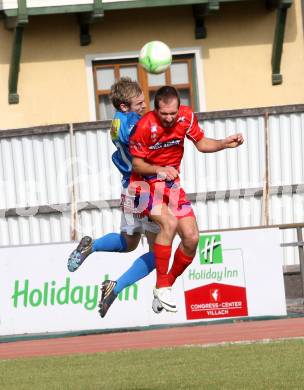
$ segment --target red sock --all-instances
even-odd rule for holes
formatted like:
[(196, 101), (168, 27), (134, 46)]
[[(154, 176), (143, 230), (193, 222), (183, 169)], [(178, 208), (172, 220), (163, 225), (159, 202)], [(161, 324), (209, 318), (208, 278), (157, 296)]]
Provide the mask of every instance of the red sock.
[(178, 276), (180, 276), (188, 266), (192, 263), (193, 259), (195, 256), (192, 257), (188, 256), (178, 247), (176, 251), (174, 256), (174, 260), (171, 268), (168, 274), (168, 277), (169, 285), (172, 286)]
[(167, 287), (170, 285), (168, 281), (168, 269), (171, 253), (172, 248), (171, 246), (163, 245), (155, 243), (154, 246), (154, 250), (156, 269), (157, 280), (156, 281), (156, 287), (159, 288), (163, 287)]

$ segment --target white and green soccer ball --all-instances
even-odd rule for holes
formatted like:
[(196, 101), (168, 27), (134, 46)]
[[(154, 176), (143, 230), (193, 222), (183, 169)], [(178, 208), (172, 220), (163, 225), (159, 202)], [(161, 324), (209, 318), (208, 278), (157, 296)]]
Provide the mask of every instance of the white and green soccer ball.
[(159, 41), (150, 41), (143, 46), (140, 52), (139, 57), (139, 62), (141, 65), (147, 72), (155, 74), (163, 73), (171, 64), (172, 60), (172, 56), (170, 48), (163, 42)]

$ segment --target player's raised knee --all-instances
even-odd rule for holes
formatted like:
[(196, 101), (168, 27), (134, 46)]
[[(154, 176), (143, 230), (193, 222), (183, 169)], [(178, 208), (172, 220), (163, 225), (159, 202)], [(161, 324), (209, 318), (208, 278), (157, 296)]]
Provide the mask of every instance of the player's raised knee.
[(194, 231), (191, 230), (187, 232), (187, 233), (183, 238), (182, 243), (183, 241), (183, 246), (189, 251), (196, 251), (199, 239), (199, 235), (198, 231), (194, 230)]

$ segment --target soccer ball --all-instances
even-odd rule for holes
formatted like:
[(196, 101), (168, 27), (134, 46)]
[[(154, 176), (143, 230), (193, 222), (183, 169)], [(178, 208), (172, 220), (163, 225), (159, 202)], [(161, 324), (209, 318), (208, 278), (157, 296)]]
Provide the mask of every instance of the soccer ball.
[(172, 59), (172, 55), (169, 47), (164, 43), (160, 41), (150, 41), (143, 46), (140, 52), (139, 57), (139, 62), (144, 69), (149, 73), (158, 74), (163, 72), (171, 65)]

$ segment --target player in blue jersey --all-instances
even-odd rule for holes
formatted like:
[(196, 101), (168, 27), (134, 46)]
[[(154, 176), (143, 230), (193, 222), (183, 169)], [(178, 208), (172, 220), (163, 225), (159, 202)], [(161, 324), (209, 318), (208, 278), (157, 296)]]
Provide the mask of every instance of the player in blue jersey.
[[(146, 217), (140, 218), (140, 216), (135, 219), (129, 207), (135, 201), (128, 195), (128, 187), (132, 166), (132, 158), (129, 151), (129, 136), (135, 125), (145, 111), (146, 107), (143, 93), (138, 83), (128, 78), (122, 78), (111, 87), (110, 99), (116, 110), (111, 127), (111, 134), (112, 140), (117, 149), (112, 156), (112, 160), (122, 175), (122, 199), (121, 203), (122, 209), (120, 233), (110, 233), (94, 240), (88, 236), (83, 237), (80, 241), (78, 246), (70, 255), (68, 261), (68, 268), (70, 272), (75, 272), (90, 254), (94, 252), (129, 252), (135, 249), (138, 245), (142, 233), (145, 233), (149, 244), (150, 251), (140, 256), (126, 272), (116, 281), (107, 280), (102, 283), (102, 295), (99, 307), (100, 316), (104, 317), (117, 296), (122, 290), (148, 275), (155, 267), (153, 248), (154, 241), (159, 229), (158, 225), (151, 221)], [(155, 312), (160, 312), (162, 308), (155, 299), (152, 307)]]

